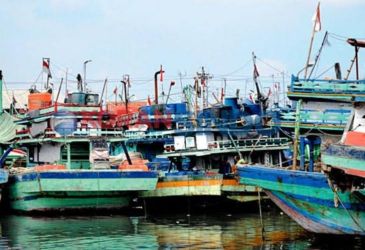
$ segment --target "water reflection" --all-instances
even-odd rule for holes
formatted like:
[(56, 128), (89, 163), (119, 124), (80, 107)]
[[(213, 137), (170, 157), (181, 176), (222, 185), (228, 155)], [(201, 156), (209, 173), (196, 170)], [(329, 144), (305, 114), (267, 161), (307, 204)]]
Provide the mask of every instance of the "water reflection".
[(142, 248), (149, 249), (173, 249), (177, 248), (188, 249), (273, 249), (283, 247), (287, 249), (308, 248), (308, 237), (302, 229), (285, 216), (277, 214), (265, 214), (264, 224), (265, 228), (265, 238), (261, 238), (261, 230), (260, 221), (257, 214), (243, 214), (231, 216), (224, 215), (208, 216), (193, 216), (179, 215), (167, 217), (156, 217), (152, 218), (117, 216), (69, 217), (45, 218), (21, 216), (9, 216), (1, 219), (2, 235), (0, 242), (2, 248), (39, 249), (61, 248), (66, 249), (138, 249)]

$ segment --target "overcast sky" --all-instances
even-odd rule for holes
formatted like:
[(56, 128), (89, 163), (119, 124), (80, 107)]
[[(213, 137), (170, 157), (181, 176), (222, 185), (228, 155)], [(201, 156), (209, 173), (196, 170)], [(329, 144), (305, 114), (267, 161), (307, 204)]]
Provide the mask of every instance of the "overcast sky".
[[(180, 87), (179, 74), (183, 76), (183, 85), (192, 83), (191, 79), (202, 66), (213, 76), (212, 88), (220, 88), (225, 77), (232, 93), (235, 88), (242, 88), (252, 76), (251, 54), (253, 50), (259, 59), (258, 68), (266, 86), (270, 86), (270, 76), (274, 75), (273, 81), (281, 80), (280, 71), (285, 72), (286, 81), (291, 74), (296, 74), (305, 64), (312, 27), (312, 18), (318, 1), (302, 0), (166, 0), (135, 0), (131, 1), (113, 0), (61, 0), (35, 1), (5, 0), (1, 2), (0, 15), (1, 28), (0, 51), (0, 63), (8, 88), (24, 88), (36, 80), (41, 70), (41, 57), (50, 57), (53, 80), (57, 85), (67, 67), (70, 73), (69, 79), (73, 80), (75, 74), (83, 72), (83, 62), (88, 59), (93, 60), (87, 66), (87, 79), (90, 79), (90, 87), (100, 89), (102, 79), (109, 77), (111, 89), (124, 74), (131, 75), (132, 85), (131, 92), (140, 98), (152, 93), (152, 77), (162, 64), (166, 72), (164, 87), (168, 86), (169, 80), (176, 80)], [(365, 0), (321, 0), (321, 9), (322, 31), (316, 34), (313, 55), (317, 51), (326, 30), (331, 33), (329, 40), (330, 46), (325, 48), (317, 72), (318, 76), (337, 61), (341, 62), (343, 73), (348, 67), (353, 56), (353, 48), (346, 45), (344, 41), (345, 37), (365, 38), (365, 21), (364, 16)], [(364, 62), (360, 62), (360, 69), (365, 72)], [(333, 70), (323, 75), (333, 77)], [(71, 89), (74, 83), (70, 82)]]

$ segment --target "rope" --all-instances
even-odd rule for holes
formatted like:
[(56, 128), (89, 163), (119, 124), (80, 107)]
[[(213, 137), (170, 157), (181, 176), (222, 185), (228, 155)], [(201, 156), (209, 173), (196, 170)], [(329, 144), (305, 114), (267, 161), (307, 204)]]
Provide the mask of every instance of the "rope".
[(318, 74), (317, 79), (324, 75), (326, 73), (333, 68), (334, 68), (334, 65), (331, 65), (329, 68), (324, 71), (319, 75)]
[(333, 185), (333, 184), (328, 175), (327, 176), (327, 180), (330, 187), (332, 191), (333, 191), (341, 205), (351, 218), (353, 221), (358, 227), (361, 231), (365, 231), (364, 228), (362, 228), (360, 224), (353, 216), (344, 205), (344, 204), (341, 199), (336, 189)]
[(258, 195), (258, 199), (259, 211), (260, 220), (261, 228), (261, 234), (263, 241), (264, 239), (264, 235), (265, 231), (264, 226), (262, 212), (261, 203), (261, 199), (260, 190), (257, 191)]

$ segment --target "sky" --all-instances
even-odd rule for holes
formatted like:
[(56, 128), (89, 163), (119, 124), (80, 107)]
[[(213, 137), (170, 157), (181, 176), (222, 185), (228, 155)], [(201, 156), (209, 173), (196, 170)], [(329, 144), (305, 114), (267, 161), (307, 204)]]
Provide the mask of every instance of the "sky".
[[(257, 64), (263, 86), (267, 90), (276, 81), (289, 81), (291, 73), (295, 75), (305, 66), (313, 24), (312, 19), (318, 2), (313, 0), (175, 0), (135, 0), (131, 1), (119, 0), (52, 0), (46, 1), (2, 0), (0, 11), (1, 32), (0, 47), (0, 68), (3, 72), (7, 89), (27, 89), (32, 83), (44, 81), (45, 75), (40, 76), (42, 57), (49, 57), (51, 61), (52, 81), (56, 87), (68, 71), (68, 89), (76, 89), (75, 76), (79, 73), (83, 74), (83, 61), (92, 60), (87, 66), (87, 78), (88, 86), (97, 92), (101, 90), (104, 79), (108, 78), (108, 96), (110, 97), (115, 86), (119, 86), (124, 74), (130, 75), (131, 85), (130, 92), (138, 99), (149, 95), (153, 98), (153, 75), (162, 65), (166, 72), (164, 82), (158, 85), (167, 91), (170, 81), (177, 81), (171, 92), (180, 93), (180, 85), (193, 84), (193, 78), (203, 65), (212, 78), (208, 83), (212, 91), (218, 91), (226, 78), (227, 94), (233, 95), (238, 87), (243, 95), (252, 89), (252, 51), (257, 55)], [(313, 61), (326, 31), (330, 32), (329, 43), (323, 50), (318, 67), (314, 72), (313, 77), (334, 77), (333, 70), (325, 71), (339, 61), (344, 75), (354, 54), (354, 48), (345, 44), (346, 37), (365, 38), (365, 21), (364, 16), (365, 0), (321, 0), (322, 30), (315, 35), (312, 56)], [(365, 67), (361, 59), (364, 52), (360, 52), (360, 75), (364, 77)]]

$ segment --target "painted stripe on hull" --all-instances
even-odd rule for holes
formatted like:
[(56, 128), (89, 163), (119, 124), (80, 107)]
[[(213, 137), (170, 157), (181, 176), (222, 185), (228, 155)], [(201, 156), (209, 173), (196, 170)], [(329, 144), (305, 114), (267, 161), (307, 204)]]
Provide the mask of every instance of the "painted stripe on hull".
[(123, 208), (129, 205), (130, 198), (126, 196), (106, 197), (108, 196), (94, 196), (89, 197), (85, 198), (86, 197), (57, 197), (37, 196), (29, 197), (25, 199), (13, 201), (10, 204), (12, 209), (15, 210), (28, 212), (37, 211), (67, 210), (68, 209), (104, 209), (119, 208)]
[(102, 170), (98, 171), (92, 170), (69, 170), (67, 171), (55, 171), (39, 172), (35, 172), (19, 174), (11, 176), (11, 180), (23, 181), (34, 180), (39, 178), (56, 179), (91, 179), (100, 178), (104, 179), (123, 178), (157, 178), (157, 172), (147, 171), (129, 171), (107, 170)]
[(187, 181), (187, 180), (174, 181), (162, 179), (158, 182), (156, 190), (147, 191), (145, 192), (141, 192), (141, 196), (146, 197), (158, 197), (179, 196), (214, 196), (221, 195), (221, 191), (222, 179), (192, 180)]
[[(238, 170), (240, 177), (241, 181), (242, 177), (249, 176), (249, 178), (268, 181), (277, 183), (278, 185), (283, 184), (289, 184), (296, 185), (299, 177), (301, 179), (300, 186), (314, 187), (319, 188), (327, 188), (328, 184), (326, 179), (323, 174), (319, 173), (311, 172), (286, 170), (284, 169), (271, 168), (260, 166), (251, 166), (247, 167), (239, 167)], [(244, 182), (240, 184), (245, 184)]]
[[(272, 201), (277, 205), (290, 217), (307, 230), (315, 233), (332, 234), (344, 234), (365, 235), (365, 231), (357, 225), (349, 215), (347, 211), (341, 207), (335, 208), (330, 208), (326, 206), (323, 206), (309, 202), (290, 197), (291, 196), (280, 192), (265, 191)], [(349, 211), (359, 223), (360, 225), (364, 225), (365, 221), (365, 215), (363, 211)]]
[(155, 190), (158, 178), (156, 174), (152, 172), (132, 172), (110, 171), (100, 171), (97, 176), (98, 171), (82, 171), (58, 172), (54, 172), (40, 173), (31, 173), (14, 176), (9, 184), (9, 192), (10, 204), (13, 209), (27, 211), (40, 210), (54, 210), (85, 208), (117, 208), (126, 206), (125, 200), (129, 200), (129, 196), (136, 191), (147, 190)]
[(68, 192), (81, 193), (79, 194), (90, 192), (104, 192), (127, 191), (131, 191), (154, 190), (156, 186), (157, 179), (144, 179), (140, 178), (136, 179), (130, 178), (125, 179), (71, 179), (67, 180), (63, 179), (42, 179), (30, 181), (20, 181), (13, 183), (9, 184), (10, 196), (12, 198), (20, 198), (26, 196), (30, 193), (34, 194), (35, 193), (60, 192)]
[(222, 184), (222, 180), (211, 180), (207, 179), (209, 180), (194, 180), (170, 181), (159, 181), (157, 184), (157, 188), (180, 187), (188, 187), (207, 186), (213, 186), (220, 185)]
[(322, 154), (322, 159), (323, 163), (332, 167), (344, 170), (346, 174), (348, 174), (365, 178), (365, 164), (364, 166), (365, 159), (363, 160), (354, 159), (346, 157), (336, 156), (337, 155)]

